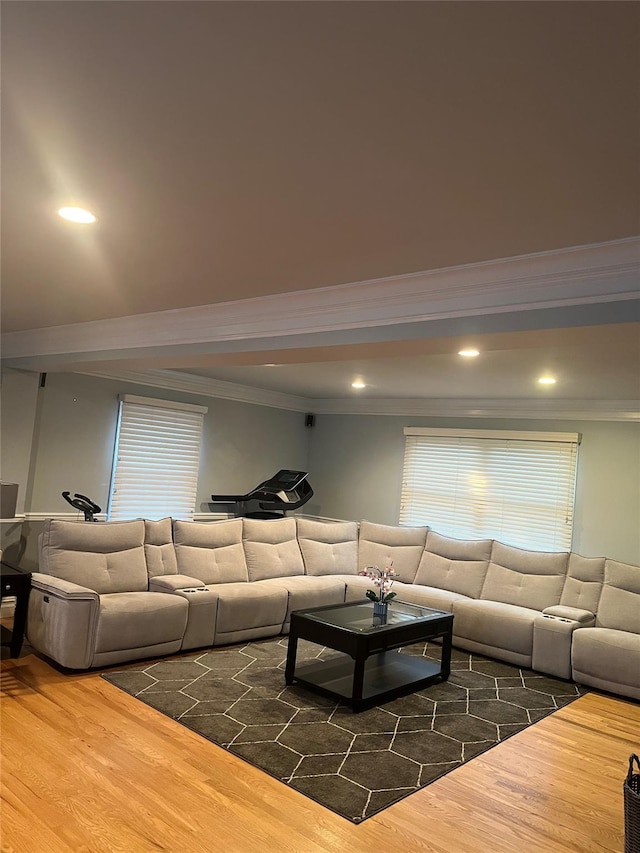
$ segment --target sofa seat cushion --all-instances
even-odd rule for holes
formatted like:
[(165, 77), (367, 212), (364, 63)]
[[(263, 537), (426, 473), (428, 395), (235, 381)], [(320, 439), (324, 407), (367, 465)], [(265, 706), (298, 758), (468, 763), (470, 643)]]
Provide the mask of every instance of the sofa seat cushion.
[(215, 637), (214, 642), (218, 643), (224, 641), (233, 642), (228, 637), (237, 635), (242, 636), (242, 632), (258, 629), (272, 629), (272, 633), (279, 633), (286, 616), (288, 597), (287, 590), (281, 585), (266, 585), (260, 582), (253, 583), (233, 583), (213, 585), (207, 587), (216, 592), (218, 598)]
[(470, 599), (453, 601), (454, 627), (454, 636), (497, 649), (501, 649), (529, 657), (532, 653), (534, 620), (540, 613), (536, 610), (520, 606), (491, 601)]
[(287, 610), (283, 627), (284, 631), (288, 630), (291, 612), (295, 610), (345, 603), (345, 581), (338, 578), (326, 576), (318, 577), (301, 576), (297, 577), (274, 578), (258, 582), (261, 586), (270, 587), (283, 587), (287, 590), (288, 600)]
[[(391, 590), (396, 593), (396, 599), (405, 602), (448, 612), (452, 611), (453, 602), (457, 600), (468, 600), (466, 596), (438, 589), (396, 581)], [(369, 578), (359, 576), (355, 577), (343, 576), (346, 586), (345, 601), (366, 600), (366, 591), (372, 589), (377, 593), (378, 589)]]
[[(343, 575), (338, 577), (345, 582), (346, 588), (345, 601), (366, 600), (366, 590), (372, 590), (378, 594), (379, 590), (370, 578), (359, 575), (355, 576)], [(396, 593), (396, 597), (400, 599), (404, 598), (403, 593), (404, 589), (411, 588), (411, 584), (403, 583), (399, 581), (395, 581), (391, 590)]]
[(580, 628), (574, 632), (571, 657), (573, 678), (578, 682), (603, 689), (621, 693), (636, 699), (640, 699), (640, 634), (605, 628)]
[(100, 596), (100, 602), (95, 649), (97, 653), (148, 647), (182, 639), (187, 623), (189, 606), (187, 600), (178, 596), (155, 592), (134, 592), (132, 593), (113, 593)]
[(459, 593), (418, 584), (407, 584), (396, 590), (398, 594), (399, 599), (408, 603), (443, 611), (452, 612), (454, 602), (470, 600), (469, 597)]
[[(458, 599), (467, 600), (466, 596), (459, 594), (415, 584), (395, 581), (390, 591), (394, 592), (398, 600), (438, 609), (442, 609), (451, 612), (451, 607), (449, 603), (446, 607), (428, 603), (428, 599), (445, 604)], [(366, 601), (366, 591), (372, 590), (379, 595), (379, 590), (370, 578), (362, 576), (342, 576), (341, 578), (346, 584), (345, 600), (349, 602), (362, 599)]]

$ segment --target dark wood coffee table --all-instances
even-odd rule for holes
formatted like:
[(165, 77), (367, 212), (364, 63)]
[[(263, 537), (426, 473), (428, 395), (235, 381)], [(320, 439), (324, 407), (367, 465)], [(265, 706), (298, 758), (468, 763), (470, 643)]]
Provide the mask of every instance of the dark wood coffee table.
[[(353, 602), (296, 611), (292, 611), (285, 676), (286, 684), (297, 682), (345, 700), (356, 711), (422, 688), (434, 682), (448, 680), (450, 669), (453, 614), (394, 600), (389, 605), (386, 623), (374, 616), (372, 602)], [(346, 656), (325, 661), (305, 662), (296, 666), (297, 645), (300, 638), (341, 652)], [(402, 652), (402, 647), (438, 638), (443, 639), (440, 662)]]

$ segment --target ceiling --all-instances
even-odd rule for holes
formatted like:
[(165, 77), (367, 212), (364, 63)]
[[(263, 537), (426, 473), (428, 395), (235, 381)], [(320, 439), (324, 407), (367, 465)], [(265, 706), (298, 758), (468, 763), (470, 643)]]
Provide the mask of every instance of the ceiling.
[[(197, 385), (198, 378), (295, 396), (299, 402), (343, 399), (495, 399), (622, 401), (628, 417), (640, 395), (638, 73), (640, 6), (622, 2), (177, 2), (4, 2), (2, 6), (2, 355), (7, 366), (40, 371), (82, 371)], [(92, 209), (99, 221), (80, 227), (56, 217), (56, 209), (71, 202)], [(473, 344), (482, 354), (464, 363), (456, 352)], [(535, 380), (553, 370), (557, 385), (543, 390)], [(359, 376), (368, 387), (355, 393), (350, 383)]]
[[(361, 379), (367, 387), (356, 392), (363, 397), (402, 398), (492, 397), (499, 386), (501, 398), (519, 398), (546, 392), (536, 383), (539, 377), (552, 374), (560, 384), (563, 398), (617, 400), (634, 399), (640, 390), (639, 327), (636, 323), (516, 333), (504, 333), (472, 337), (483, 350), (478, 358), (462, 358), (456, 353), (468, 343), (466, 338), (444, 338), (352, 348), (358, 351), (337, 361), (331, 349), (313, 356), (313, 360), (291, 364), (284, 361), (262, 365), (216, 367), (212, 369), (190, 368), (191, 373), (314, 399), (354, 396), (351, 381)], [(635, 365), (636, 373), (621, 369), (621, 365)]]

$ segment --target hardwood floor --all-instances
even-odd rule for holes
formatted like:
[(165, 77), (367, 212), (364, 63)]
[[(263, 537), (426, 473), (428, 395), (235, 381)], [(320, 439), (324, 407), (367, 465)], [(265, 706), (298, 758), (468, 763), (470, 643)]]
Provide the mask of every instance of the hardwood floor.
[(357, 827), (236, 758), (104, 681), (97, 673), (64, 675), (31, 653), (1, 663), (2, 778), (1, 849), (4, 853), (127, 853), (166, 851), (173, 853), (353, 853), (428, 851), (440, 853), (557, 853), (623, 850), (623, 782), (630, 753), (640, 751), (640, 704), (596, 694), (587, 695)]

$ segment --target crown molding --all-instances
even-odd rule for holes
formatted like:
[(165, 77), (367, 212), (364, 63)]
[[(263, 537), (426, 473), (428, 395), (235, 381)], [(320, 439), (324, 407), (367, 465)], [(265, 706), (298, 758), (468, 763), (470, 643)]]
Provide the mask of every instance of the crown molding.
[(419, 399), (365, 399), (351, 400), (346, 398), (316, 400), (310, 410), (313, 414), (393, 415), (429, 417), (448, 417), (516, 419), (537, 420), (574, 420), (640, 422), (640, 405), (638, 401), (569, 400), (509, 399), (457, 399), (445, 398)]
[(483, 314), (490, 314), (638, 299), (640, 295), (640, 236), (625, 239), (314, 289), (269, 295), (262, 297), (5, 334), (3, 341), (3, 358), (9, 366), (19, 367), (20, 359), (49, 356), (67, 357), (67, 362), (91, 358), (116, 358), (150, 351), (177, 352), (182, 348), (222, 346), (229, 350), (283, 347), (290, 336), (310, 336), (308, 345), (314, 345), (313, 334), (380, 327)]
[(298, 412), (320, 414), (388, 415), (440, 417), (589, 420), (640, 422), (640, 402), (632, 400), (544, 400), (533, 398), (516, 399), (468, 398), (357, 398), (311, 399), (168, 370), (124, 371), (84, 371), (83, 375), (144, 385), (150, 387), (189, 393), (199, 396), (218, 398)]
[(151, 370), (76, 371), (84, 375), (143, 385), (159, 389), (186, 392), (194, 395), (224, 399), (299, 412), (307, 412), (311, 403), (309, 399), (279, 392), (246, 386), (178, 371), (157, 369)]

